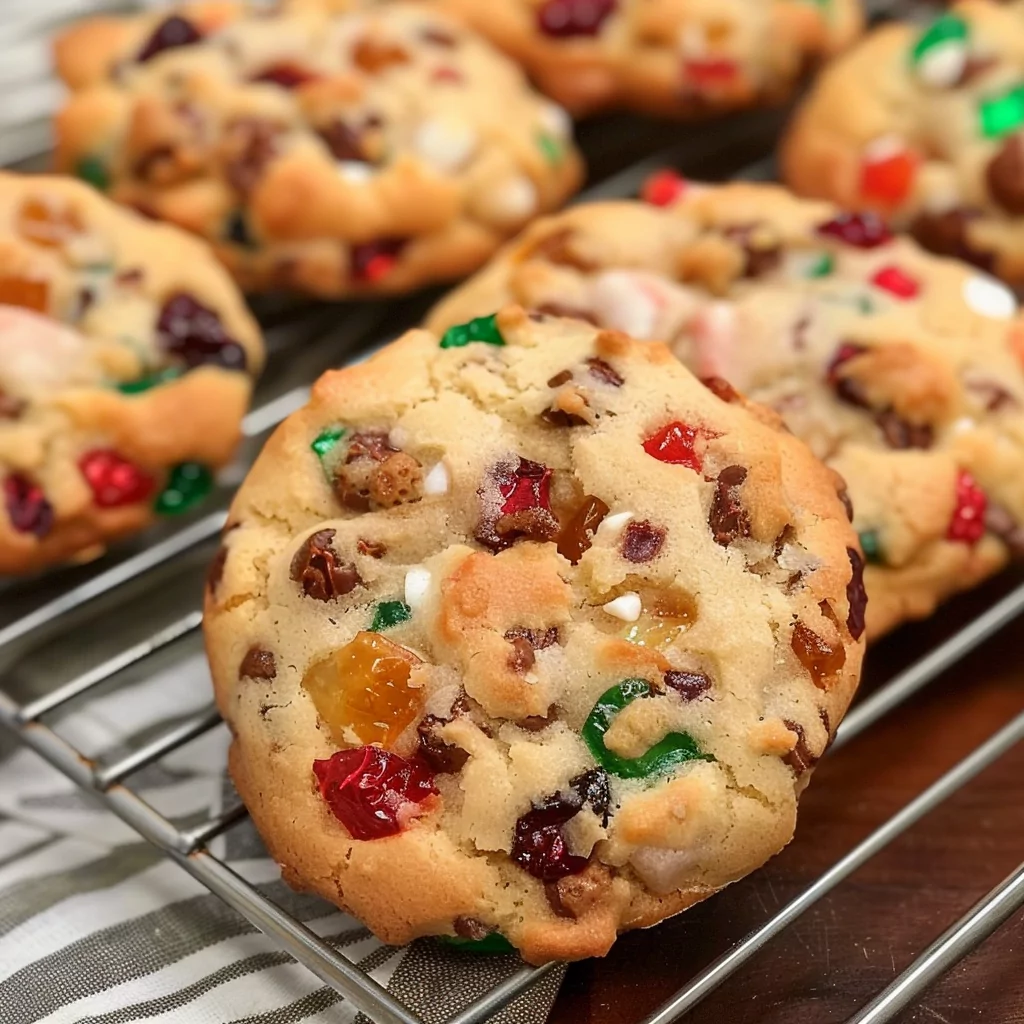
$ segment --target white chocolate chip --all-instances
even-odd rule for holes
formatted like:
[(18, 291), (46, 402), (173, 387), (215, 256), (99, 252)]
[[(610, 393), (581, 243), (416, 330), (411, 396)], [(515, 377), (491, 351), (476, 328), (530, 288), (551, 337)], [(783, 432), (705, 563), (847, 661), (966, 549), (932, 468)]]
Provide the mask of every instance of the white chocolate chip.
[(603, 605), (603, 610), (613, 616), (626, 622), (634, 622), (638, 620), (642, 612), (642, 603), (639, 594), (635, 592), (628, 592)]
[(447, 493), (450, 488), (450, 475), (443, 461), (440, 461), (427, 473), (423, 481), (423, 493), (429, 495), (439, 495)]
[(865, 146), (862, 155), (865, 162), (870, 163), (876, 163), (885, 161), (904, 152), (906, 147), (903, 141), (898, 135), (888, 134), (876, 138)]
[(952, 434), (957, 435), (968, 433), (976, 429), (978, 425), (976, 420), (972, 417), (968, 416), (962, 416), (953, 421), (950, 425), (949, 429)]
[(974, 274), (965, 281), (963, 287), (963, 296), (969, 308), (979, 315), (995, 319), (1008, 319), (1013, 317), (1018, 309), (1014, 294), (1005, 286), (993, 278), (979, 274)]
[(405, 580), (405, 603), (413, 610), (418, 609), (422, 604), (431, 585), (432, 575), (430, 571), (423, 567), (415, 567), (407, 572)]
[(410, 440), (409, 432), (404, 428), (400, 426), (395, 426), (389, 431), (388, 440), (393, 447), (400, 450), (404, 449)]
[(374, 175), (374, 170), (371, 164), (361, 161), (339, 161), (336, 165), (339, 175), (346, 181), (355, 184), (362, 184), (372, 179)]
[(916, 71), (918, 78), (927, 85), (938, 88), (947, 88), (959, 81), (967, 61), (967, 48), (962, 40), (949, 40), (936, 45), (923, 54), (917, 64)]
[(478, 144), (478, 138), (474, 129), (462, 122), (432, 118), (421, 123), (415, 133), (413, 141), (415, 150), (428, 162), (437, 169), (450, 172), (458, 170), (466, 164), (475, 152)]
[(625, 511), (606, 517), (600, 524), (598, 530), (600, 532), (610, 533), (622, 529), (629, 520), (633, 518), (634, 513), (630, 511)]
[(653, 335), (660, 311), (656, 301), (628, 271), (607, 271), (594, 278), (591, 285), (591, 299), (593, 308), (602, 326), (620, 330), (638, 339), (650, 339)]
[(536, 213), (538, 205), (538, 194), (534, 183), (525, 176), (505, 178), (493, 188), (491, 199), (492, 218), (502, 224), (513, 224), (526, 221)]
[(557, 137), (563, 139), (570, 137), (573, 130), (573, 122), (567, 111), (557, 104), (548, 102), (544, 105), (541, 111), (541, 124), (548, 132)]
[(630, 859), (631, 864), (649, 889), (656, 894), (666, 894), (680, 887), (693, 873), (693, 869), (699, 862), (699, 858), (695, 850), (678, 850), (662, 849), (650, 846), (641, 846), (634, 851)]

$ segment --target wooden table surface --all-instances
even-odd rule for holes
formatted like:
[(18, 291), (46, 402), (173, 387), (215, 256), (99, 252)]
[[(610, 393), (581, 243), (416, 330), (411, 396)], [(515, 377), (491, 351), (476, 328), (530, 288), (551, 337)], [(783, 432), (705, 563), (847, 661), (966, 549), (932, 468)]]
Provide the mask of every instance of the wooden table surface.
[[(765, 868), (677, 918), (648, 931), (623, 936), (608, 957), (571, 966), (552, 1016), (552, 1024), (636, 1024), (706, 965), (763, 922), (901, 808), (1024, 708), (1024, 620), (1010, 625), (903, 706), (822, 761), (802, 799), (796, 839)], [(913, 957), (1024, 859), (1024, 747), (1022, 743), (883, 851), (760, 952), (685, 1019), (693, 1024), (823, 1024), (844, 1021), (913, 961)], [(1024, 1024), (1024, 914), (1019, 914), (928, 992), (920, 1003), (900, 1018), (901, 1024)], [(900, 629), (871, 650), (861, 696), (869, 693), (1024, 580), (1024, 570), (1001, 578), (951, 603), (931, 620)]]

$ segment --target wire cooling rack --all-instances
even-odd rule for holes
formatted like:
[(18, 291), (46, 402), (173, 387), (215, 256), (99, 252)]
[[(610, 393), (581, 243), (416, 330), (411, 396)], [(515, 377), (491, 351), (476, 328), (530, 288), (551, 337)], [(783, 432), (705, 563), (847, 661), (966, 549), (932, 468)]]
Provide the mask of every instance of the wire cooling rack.
[[(117, 758), (86, 757), (47, 723), (73, 701), (77, 707), (126, 677), (151, 672), (156, 664), (178, 659), (202, 623), (195, 599), (201, 564), (224, 524), (226, 512), (214, 511), (148, 536), (96, 564), (53, 574), (34, 582), (0, 584), (0, 721), (37, 753), (87, 791), (377, 1024), (424, 1024), (421, 1018), (345, 957), (264, 896), (211, 852), (211, 841), (246, 819), (241, 804), (183, 831), (132, 791), (131, 779), (139, 772), (220, 725), (213, 707), (171, 726), (141, 747)], [(302, 306), (264, 300), (257, 310), (265, 330), (271, 360), (254, 408), (243, 424), (247, 442), (238, 463), (222, 475), (222, 504), (269, 430), (307, 400), (308, 382), (327, 366), (356, 361), (420, 319), (429, 297), (394, 303)], [(677, 129), (678, 145), (641, 158), (664, 140), (664, 126), (644, 127), (624, 119), (608, 119), (583, 126), (581, 142), (598, 181), (581, 198), (597, 199), (632, 196), (649, 171), (669, 163), (696, 177), (742, 176), (771, 177), (770, 161), (747, 162), (769, 151), (780, 119), (758, 114), (706, 129)], [(1013, 719), (845, 855), (781, 909), (693, 978), (640, 1024), (667, 1024), (684, 1016), (819, 901), (1024, 738), (1024, 712)], [(879, 1024), (893, 1020), (937, 978), (973, 950), (1024, 904), (1024, 863), (919, 954), (901, 975), (850, 1018), (848, 1024)], [(839, 728), (832, 750), (851, 742), (1024, 612), (1024, 583), (854, 707)], [(480, 1024), (558, 966), (538, 968), (525, 967), (448, 1019), (447, 1024)], [(55, 688), (41, 688), (26, 669), (54, 642), (60, 650), (86, 647), (86, 663)], [(152, 607), (176, 609), (154, 630), (147, 614), (131, 616), (133, 607), (148, 600)], [(187, 597), (172, 600), (176, 568), (186, 575)], [(103, 623), (106, 643), (97, 641), (96, 622)]]

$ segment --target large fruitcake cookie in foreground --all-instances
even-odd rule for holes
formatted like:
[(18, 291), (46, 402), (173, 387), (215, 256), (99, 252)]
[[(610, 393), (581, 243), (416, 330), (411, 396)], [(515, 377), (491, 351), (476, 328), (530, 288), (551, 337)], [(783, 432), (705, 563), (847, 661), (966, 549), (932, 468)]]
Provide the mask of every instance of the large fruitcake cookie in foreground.
[(222, 5), (194, 5), (175, 13), (85, 22), (58, 41), (58, 68), (76, 90), (57, 119), (57, 166), (85, 177), (119, 201), (203, 235), (246, 288), (301, 289), (327, 297), (403, 291), (468, 273), (533, 216), (560, 206), (578, 185), (582, 173), (566, 112), (530, 90), (519, 68), (480, 38), (421, 4), (396, 4), (348, 14), (307, 11), (288, 15), (232, 18)]
[(171, 227), (154, 225), (108, 202), (86, 185), (68, 179), (0, 174), (0, 485), (0, 574), (23, 572), (72, 557), (95, 555), (109, 539), (145, 526), (157, 514), (172, 514), (190, 509), (210, 488), (212, 470), (231, 459), (262, 353), (259, 333), (229, 277), (200, 242)]
[(235, 783), (286, 878), (351, 910), (389, 943), (426, 935), (503, 935), (531, 961), (604, 954), (620, 930), (649, 925), (694, 903), (763, 863), (791, 839), (799, 793), (851, 699), (860, 673), (864, 623), (862, 561), (832, 474), (767, 410), (705, 387), (664, 349), (577, 322), (537, 318), (514, 307), (443, 336), (414, 331), (366, 363), (321, 377), (309, 404), (277, 430), (239, 492), (209, 585), (205, 622), (218, 704), (234, 735), (230, 763)]
[(1001, 6), (977, 0), (956, 5), (930, 26), (887, 24), (826, 70), (797, 116), (782, 152), (786, 180), (800, 193), (831, 199), (849, 208), (878, 210), (931, 250), (970, 261), (1018, 285), (1024, 284), (1024, 5)]
[(876, 218), (840, 216), (830, 204), (798, 200), (778, 187), (740, 184), (714, 188), (690, 186), (665, 173), (652, 179), (646, 191), (651, 202), (589, 204), (537, 223), (485, 270), (441, 303), (428, 322), (437, 331), (509, 302), (665, 341), (699, 376), (719, 376), (780, 413), (789, 427), (845, 478), (867, 562), (868, 634), (875, 637), (904, 619), (926, 616), (944, 596), (975, 584), (1024, 551), (1024, 335), (1015, 302), (1005, 287), (968, 266), (930, 256), (907, 239), (893, 237)]
[[(579, 115), (617, 106), (663, 114), (693, 116), (781, 101), (794, 91), (807, 67), (839, 51), (856, 37), (863, 23), (858, 0), (731, 0), (727, 3), (677, 0), (425, 0), (431, 6), (460, 17), (520, 63), (545, 93)], [(291, 0), (293, 7), (351, 6), (355, 0)]]

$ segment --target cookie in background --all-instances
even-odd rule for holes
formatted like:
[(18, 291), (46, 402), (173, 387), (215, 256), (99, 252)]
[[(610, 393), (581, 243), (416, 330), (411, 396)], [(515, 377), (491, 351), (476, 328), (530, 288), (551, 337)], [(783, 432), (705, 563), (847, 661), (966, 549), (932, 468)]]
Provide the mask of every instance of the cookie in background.
[(791, 840), (800, 792), (854, 695), (864, 650), (862, 562), (833, 474), (768, 409), (704, 386), (665, 348), (576, 321), (534, 317), (512, 306), (441, 335), (416, 330), (360, 365), (322, 376), (308, 404), (276, 430), (238, 493), (207, 593), (204, 627), (219, 707), (232, 730), (232, 777), (286, 880), (346, 907), (389, 944), (435, 934), (510, 950), (535, 963), (605, 954), (620, 931), (656, 924), (755, 869)]
[[(874, 215), (845, 215), (828, 203), (798, 199), (776, 185), (696, 186), (666, 172), (652, 178), (644, 192), (650, 202), (584, 204), (533, 225), (486, 269), (439, 303), (428, 319), (428, 328), (440, 332), (510, 301), (548, 316), (572, 316), (639, 337), (661, 339), (700, 377), (720, 379), (723, 396), (737, 389), (778, 412), (792, 430), (847, 481), (851, 512), (867, 560), (868, 634), (873, 639), (905, 620), (926, 616), (947, 596), (975, 585), (1024, 551), (1024, 325), (1009, 289), (968, 265), (935, 258), (904, 237), (894, 237)], [(561, 401), (570, 412), (574, 381), (565, 382)]]
[(155, 225), (109, 202), (84, 184), (68, 179), (0, 174), (0, 479), (4, 493), (0, 518), (0, 574), (22, 573), (67, 560), (94, 557), (114, 538), (141, 529), (159, 516), (180, 514), (194, 508), (211, 488), (213, 471), (231, 459), (263, 354), (259, 332), (232, 281), (201, 242), (170, 226)]
[(800, 193), (829, 199), (849, 208), (875, 210), (934, 252), (967, 260), (1020, 288), (1024, 283), (1024, 5), (971, 0), (957, 4), (926, 26), (897, 23), (884, 25), (825, 70), (797, 114), (782, 149), (782, 165), (787, 182)]
[(71, 28), (56, 44), (58, 70), (74, 91), (56, 120), (57, 166), (85, 178), (119, 202), (202, 235), (246, 290), (297, 290), (328, 298), (402, 292), (466, 275), (535, 215), (558, 208), (579, 185), (583, 171), (564, 110), (532, 91), (519, 69), (480, 37), (422, 4), (392, 4), (336, 15), (313, 9), (282, 15), (242, 16), (235, 5), (199, 4), (130, 18), (104, 18)]
[[(522, 65), (541, 90), (579, 116), (619, 107), (666, 116), (695, 117), (782, 102), (794, 93), (808, 69), (842, 50), (857, 37), (864, 22), (858, 0), (553, 0), (423, 0), (426, 6), (458, 16)], [(359, 0), (285, 0), (292, 8), (349, 8)]]

